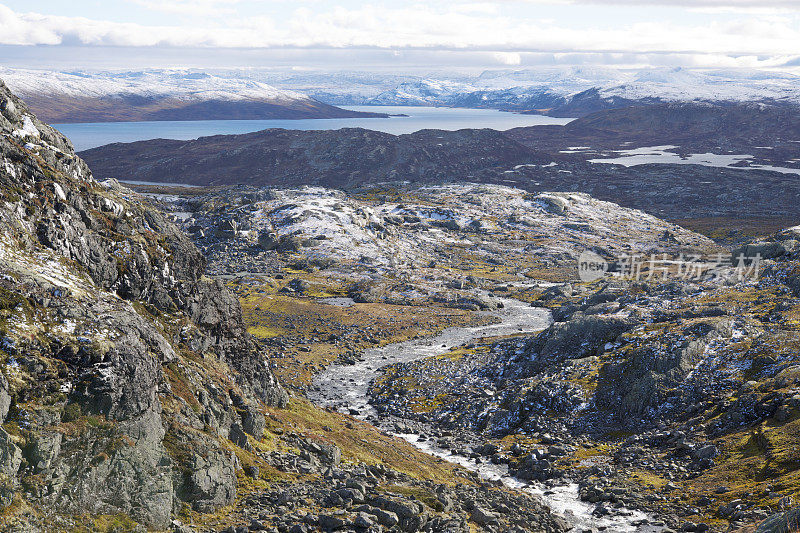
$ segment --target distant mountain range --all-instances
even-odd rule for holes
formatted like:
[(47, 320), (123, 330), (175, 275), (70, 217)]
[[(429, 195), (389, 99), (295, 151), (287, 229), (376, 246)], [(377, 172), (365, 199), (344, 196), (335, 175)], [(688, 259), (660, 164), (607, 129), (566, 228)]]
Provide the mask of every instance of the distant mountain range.
[(672, 68), (622, 69), (591, 67), (551, 67), (553, 68), (487, 70), (479, 73), (468, 73), (448, 71), (422, 72), (412, 75), (378, 72), (258, 71), (218, 73), (224, 76), (246, 76), (250, 79), (260, 79), (277, 87), (296, 89), (327, 103), (338, 105), (424, 105), (489, 108), (513, 111), (577, 117), (601, 110), (639, 104), (704, 101), (709, 102), (783, 101), (800, 102), (800, 76), (790, 72), (737, 69), (725, 70), (707, 70)]
[(386, 116), (382, 114), (349, 111), (320, 101), (300, 92), (276, 88), (260, 81), (218, 76), (206, 73), (181, 70), (140, 71), (132, 72), (64, 72), (10, 69), (0, 69), (0, 78), (15, 92), (45, 121), (53, 123), (184, 120), (263, 119), (289, 119), (371, 117)]
[(480, 73), (426, 72), (413, 75), (381, 72), (347, 71), (303, 71), (272, 69), (206, 70), (180, 69), (109, 72), (72, 71), (64, 72), (10, 69), (0, 69), (0, 77), (44, 119), (54, 123), (104, 121), (303, 118), (338, 118), (371, 116), (335, 107), (345, 105), (399, 105), (483, 108), (566, 117), (578, 117), (606, 109), (674, 102), (694, 102), (737, 103), (741, 102), (800, 103), (800, 76), (789, 72), (746, 70), (696, 70), (675, 68), (623, 69), (573, 67), (512, 70), (493, 70)]
[(368, 99), (367, 103), (385, 105), (434, 105), (493, 108), (510, 111), (577, 117), (605, 109), (619, 108), (639, 104), (704, 101), (712, 102), (781, 101), (800, 102), (800, 77), (790, 73), (754, 71), (698, 71), (682, 69), (652, 69), (635, 71), (600, 69), (564, 69), (558, 70), (536, 70), (512, 72), (488, 72), (474, 78), (450, 79), (425, 78), (407, 81)]

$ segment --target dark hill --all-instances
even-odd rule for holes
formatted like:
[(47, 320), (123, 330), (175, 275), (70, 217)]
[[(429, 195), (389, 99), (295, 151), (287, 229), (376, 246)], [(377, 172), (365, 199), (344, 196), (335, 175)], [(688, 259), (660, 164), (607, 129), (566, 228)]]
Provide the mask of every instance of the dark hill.
[(333, 186), (348, 186), (391, 180), (405, 180), (427, 182), (454, 179), (470, 179), (473, 173), (539, 159), (537, 154), (499, 132), (487, 129), (454, 131), (424, 130), (411, 134), (398, 136), (362, 129), (344, 129), (328, 131), (301, 131), (273, 129), (248, 134), (204, 137), (193, 141), (179, 141), (159, 139), (125, 144), (114, 144), (84, 151), (82, 155), (98, 176), (164, 182), (216, 185), (243, 183), (254, 185), (288, 185), (309, 184)]

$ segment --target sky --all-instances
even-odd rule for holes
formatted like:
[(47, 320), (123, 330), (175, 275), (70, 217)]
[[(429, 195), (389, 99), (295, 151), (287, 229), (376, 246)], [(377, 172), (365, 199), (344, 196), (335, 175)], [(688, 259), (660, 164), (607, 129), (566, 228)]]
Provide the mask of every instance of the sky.
[(425, 2), (333, 0), (0, 0), (0, 65), (39, 68), (262, 67), (359, 69), (528, 67), (565, 65), (672, 66), (712, 68), (795, 68), (800, 66), (800, 0), (535, 0), (504, 0), (493, 2), (446, 0), (429, 0)]

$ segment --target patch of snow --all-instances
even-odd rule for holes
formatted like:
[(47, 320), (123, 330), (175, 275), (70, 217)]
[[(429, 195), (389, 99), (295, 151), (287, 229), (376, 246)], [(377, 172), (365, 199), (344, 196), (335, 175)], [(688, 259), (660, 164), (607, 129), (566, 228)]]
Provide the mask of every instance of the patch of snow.
[(41, 135), (39, 131), (34, 124), (30, 116), (24, 115), (23, 126), (21, 129), (17, 129), (12, 132), (12, 135), (16, 137), (23, 138), (30, 137), (39, 138)]
[(751, 164), (747, 166), (735, 166), (740, 163), (752, 160), (755, 156), (746, 154), (719, 154), (707, 153), (682, 156), (674, 152), (668, 151), (678, 147), (667, 145), (663, 146), (643, 147), (627, 150), (616, 151), (617, 157), (589, 159), (589, 162), (599, 164), (616, 164), (628, 167), (649, 164), (670, 164), (695, 165), (744, 170), (753, 170), (751, 169), (774, 171), (783, 173), (800, 174), (800, 169), (787, 167), (780, 167), (767, 165)]

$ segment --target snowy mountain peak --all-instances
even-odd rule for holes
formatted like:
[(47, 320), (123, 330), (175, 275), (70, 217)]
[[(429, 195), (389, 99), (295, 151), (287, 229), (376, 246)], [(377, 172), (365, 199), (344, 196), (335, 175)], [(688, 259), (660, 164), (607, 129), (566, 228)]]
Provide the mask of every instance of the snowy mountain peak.
[(157, 70), (118, 72), (109, 71), (97, 72), (74, 71), (70, 72), (0, 68), (0, 76), (11, 90), (23, 97), (44, 95), (99, 98), (119, 96), (138, 96), (150, 98), (162, 98), (167, 97), (188, 100), (211, 100), (215, 99), (232, 100), (253, 99), (290, 101), (295, 100), (310, 100), (308, 96), (299, 92), (276, 88), (263, 82), (244, 78), (223, 77), (190, 70)]

